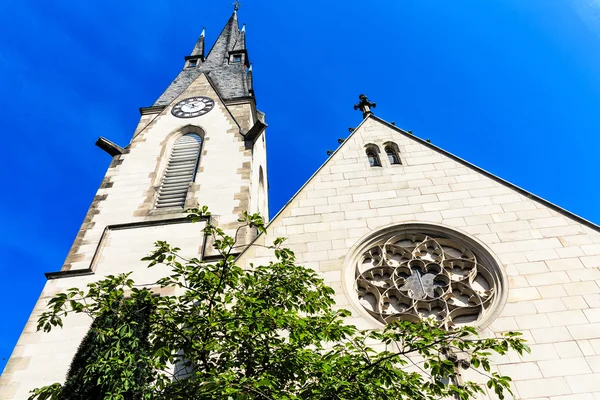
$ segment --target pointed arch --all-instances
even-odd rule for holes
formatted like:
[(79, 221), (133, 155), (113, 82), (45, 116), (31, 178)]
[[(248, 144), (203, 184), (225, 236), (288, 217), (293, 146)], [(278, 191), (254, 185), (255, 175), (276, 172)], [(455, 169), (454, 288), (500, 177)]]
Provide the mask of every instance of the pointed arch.
[(391, 165), (401, 165), (402, 163), (399, 154), (399, 149), (397, 144), (393, 142), (388, 142), (384, 143), (384, 149), (386, 153), (388, 160)]
[(381, 162), (379, 156), (380, 151), (378, 146), (374, 144), (370, 143), (370, 144), (365, 145), (365, 151), (370, 167), (381, 167)]
[(202, 144), (202, 140), (201, 136), (195, 133), (187, 133), (178, 138), (173, 145), (169, 159), (159, 190), (155, 208), (184, 207), (189, 185), (194, 179), (196, 174), (199, 161)]

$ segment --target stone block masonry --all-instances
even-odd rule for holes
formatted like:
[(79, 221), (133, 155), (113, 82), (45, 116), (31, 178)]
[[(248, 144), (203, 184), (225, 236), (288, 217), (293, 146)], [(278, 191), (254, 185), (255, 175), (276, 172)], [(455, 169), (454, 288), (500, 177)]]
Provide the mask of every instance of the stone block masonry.
[[(600, 399), (600, 276), (600, 233), (596, 227), (551, 207), (423, 143), (376, 118), (368, 117), (272, 221), (267, 234), (257, 238), (260, 244), (268, 243), (280, 232), (289, 237), (289, 243), (306, 243), (306, 248), (297, 248), (298, 262), (308, 264), (322, 273), (330, 285), (338, 287), (336, 295), (340, 305), (351, 310), (354, 316), (350, 321), (362, 328), (376, 328), (382, 325), (363, 312), (357, 301), (349, 265), (345, 264), (346, 257), (367, 233), (391, 225), (418, 222), (439, 224), (466, 234), (485, 245), (501, 262), (508, 287), (507, 298), (494, 322), (481, 328), (483, 335), (497, 335), (508, 330), (520, 330), (528, 340), (533, 353), (522, 356), (510, 355), (496, 359), (498, 371), (513, 376), (516, 399)], [(382, 149), (385, 141), (398, 144), (402, 165), (392, 165), (383, 157), (381, 167), (370, 167), (365, 152), (365, 144), (374, 144)], [(269, 256), (265, 252), (251, 248), (242, 255), (241, 263), (248, 263), (258, 256)], [(491, 392), (485, 398), (495, 398)]]

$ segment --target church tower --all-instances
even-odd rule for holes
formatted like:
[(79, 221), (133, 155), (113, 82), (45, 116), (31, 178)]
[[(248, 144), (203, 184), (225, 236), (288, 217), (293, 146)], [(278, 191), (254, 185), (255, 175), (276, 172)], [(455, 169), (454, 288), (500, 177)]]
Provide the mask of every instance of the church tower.
[[(237, 10), (230, 17), (206, 58), (204, 29), (190, 55), (185, 57), (184, 68), (151, 107), (140, 108), (141, 118), (130, 142), (124, 149), (102, 137), (96, 144), (114, 157), (61, 271), (95, 270), (93, 256), (103, 249), (101, 242), (113, 225), (141, 226), (136, 228), (136, 236), (156, 231), (155, 226), (172, 224), (182, 219), (184, 210), (191, 207), (207, 205), (223, 229), (236, 227), (237, 220), (243, 212), (268, 214), (266, 171), (265, 117), (256, 107), (252, 82), (252, 73), (246, 48), (245, 27), (239, 30)], [(245, 235), (242, 242), (246, 243), (253, 238)], [(189, 239), (189, 234), (181, 231), (182, 238)], [(169, 240), (177, 238), (169, 232)]]
[[(500, 178), (373, 114), (375, 104), (362, 94), (355, 108), (362, 112), (363, 120), (269, 223), (265, 234), (255, 237), (254, 231), (238, 232), (238, 219), (244, 212), (268, 214), (264, 115), (256, 107), (244, 28), (239, 29), (236, 9), (206, 56), (204, 31), (186, 59), (181, 72), (152, 106), (141, 109), (141, 118), (129, 144), (123, 148), (102, 137), (96, 144), (113, 157), (109, 167), (61, 271), (47, 274), (48, 280), (0, 380), (0, 400), (28, 399), (30, 390), (64, 380), (71, 361), (92, 322), (86, 314), (70, 314), (62, 328), (37, 333), (37, 320), (50, 298), (72, 287), (82, 288), (107, 276), (130, 272), (132, 280), (161, 294), (174, 294), (173, 287), (158, 288), (154, 283), (170, 271), (166, 266), (147, 267), (140, 259), (149, 253), (157, 239), (181, 248), (180, 256), (208, 261), (216, 257), (203, 233), (203, 221), (192, 225), (183, 213), (186, 208), (207, 205), (212, 213), (212, 223), (237, 238), (237, 266), (246, 267), (268, 263), (275, 257), (268, 247), (276, 237), (285, 237), (299, 264), (317, 271), (335, 292), (335, 304), (352, 312), (347, 321), (361, 329), (380, 329), (392, 321), (430, 319), (443, 329), (471, 325), (487, 338), (515, 330), (522, 332), (532, 351), (528, 354), (508, 353), (494, 358), (491, 372), (511, 376), (515, 400), (600, 400), (600, 227)], [(463, 363), (455, 367), (458, 382), (485, 382), (478, 368)], [(487, 389), (480, 399), (498, 399), (494, 392)], [(374, 350), (390, 350), (383, 343), (373, 345)]]
[[(82, 287), (107, 275), (132, 271), (132, 277), (141, 283), (155, 282), (164, 271), (149, 269), (139, 260), (151, 251), (156, 240), (165, 240), (187, 251), (187, 256), (210, 260), (212, 247), (206, 243), (201, 224), (190, 224), (184, 212), (186, 208), (207, 205), (212, 213), (212, 222), (230, 234), (236, 233), (239, 218), (244, 212), (259, 213), (268, 219), (265, 117), (256, 107), (252, 79), (252, 70), (247, 51), (245, 27), (239, 29), (237, 7), (205, 57), (205, 36), (203, 30), (189, 57), (185, 57), (183, 69), (152, 106), (140, 109), (141, 117), (129, 144), (122, 147), (101, 136), (95, 144), (112, 156), (112, 160), (63, 266), (59, 272), (46, 273), (48, 280), (2, 376), (0, 399), (27, 399), (30, 389), (63, 380), (71, 360), (91, 321), (76, 317), (67, 319), (64, 329), (46, 335), (36, 331), (37, 316), (45, 309), (48, 298), (70, 287)], [(254, 232), (237, 232), (240, 251), (254, 238)]]

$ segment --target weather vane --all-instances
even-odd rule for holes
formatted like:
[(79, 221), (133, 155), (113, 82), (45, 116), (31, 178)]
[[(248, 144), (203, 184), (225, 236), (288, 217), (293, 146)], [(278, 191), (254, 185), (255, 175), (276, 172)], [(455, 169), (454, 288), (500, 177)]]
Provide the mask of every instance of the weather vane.
[(232, 5), (234, 6), (234, 11), (238, 11), (238, 10), (241, 5), (242, 4), (238, 1), (240, 0), (236, 0)]

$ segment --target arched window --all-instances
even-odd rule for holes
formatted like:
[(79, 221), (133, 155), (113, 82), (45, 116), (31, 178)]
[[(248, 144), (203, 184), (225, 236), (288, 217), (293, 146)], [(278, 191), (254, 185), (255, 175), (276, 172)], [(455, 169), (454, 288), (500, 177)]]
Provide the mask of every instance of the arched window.
[(202, 141), (201, 137), (193, 132), (180, 137), (174, 144), (161, 185), (159, 191), (156, 208), (180, 207), (184, 207), (188, 189), (190, 183), (194, 180), (197, 168)]
[(397, 164), (401, 164), (398, 154), (397, 150), (395, 149), (390, 145), (389, 145), (385, 147), (385, 151), (387, 155), (389, 161), (391, 165)]
[(377, 154), (375, 150), (371, 148), (366, 149), (366, 154), (368, 158), (370, 166), (372, 167), (381, 166), (381, 163)]

